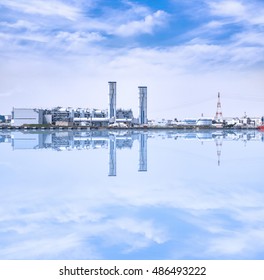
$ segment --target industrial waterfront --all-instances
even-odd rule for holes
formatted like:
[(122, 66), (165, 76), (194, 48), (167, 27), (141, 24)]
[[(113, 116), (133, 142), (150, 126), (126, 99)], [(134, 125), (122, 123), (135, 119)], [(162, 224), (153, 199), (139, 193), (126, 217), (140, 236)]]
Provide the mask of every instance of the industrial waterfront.
[(134, 280), (165, 279), (183, 280), (204, 275), (201, 280), (240, 279), (264, 280), (264, 192), (263, 176), (264, 158), (264, 0), (137, 1), (133, 0), (101, 1), (53, 0), (42, 1), (22, 0), (2, 0), (0, 4), (0, 73), (0, 280), (28, 279), (45, 280), (79, 280), (87, 275), (87, 280), (118, 279)]
[(174, 130), (110, 130), (70, 131), (50, 130), (40, 131), (6, 130), (0, 131), (1, 216), (0, 225), (1, 246), (0, 259), (185, 259), (263, 259), (264, 213), (263, 203), (264, 195), (262, 172), (264, 161), (264, 133), (257, 130), (222, 130), (184, 131)]
[(70, 107), (64, 108), (59, 106), (52, 108), (13, 108), (10, 115), (0, 115), (0, 129), (62, 129), (117, 129), (115, 128), (124, 129), (162, 129), (172, 128), (181, 129), (225, 129), (229, 128), (236, 129), (264, 129), (264, 116), (247, 116), (246, 111), (242, 117), (223, 117), (220, 95), (218, 91), (216, 113), (214, 117), (204, 117), (203, 112), (200, 118), (185, 118), (179, 121), (175, 116), (171, 119), (165, 119), (157, 120), (148, 118), (148, 91), (146, 86), (139, 86), (138, 99), (138, 105), (139, 107), (138, 116), (135, 116), (131, 108), (127, 109), (117, 108), (117, 89), (116, 82), (110, 81), (109, 83), (109, 104), (108, 109), (86, 108), (74, 108)]
[(6, 116), (0, 115), (0, 172), (2, 185), (0, 231), (1, 240), (0, 259), (199, 259), (263, 259), (264, 244), (263, 203), (264, 195), (262, 173), (264, 162), (264, 116), (257, 116), (223, 117), (220, 93), (217, 94), (215, 117), (177, 118), (156, 120), (148, 117), (147, 86), (138, 86), (138, 116), (130, 109), (117, 108), (117, 93), (116, 82), (109, 82), (109, 103), (107, 109), (62, 107), (46, 108), (13, 108), (11, 114)]

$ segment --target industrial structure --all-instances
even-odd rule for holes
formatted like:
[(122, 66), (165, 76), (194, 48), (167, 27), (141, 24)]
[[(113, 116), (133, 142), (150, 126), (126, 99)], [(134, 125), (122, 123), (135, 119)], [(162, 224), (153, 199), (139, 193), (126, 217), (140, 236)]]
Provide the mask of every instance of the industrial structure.
[(117, 101), (116, 82), (110, 81), (112, 82), (108, 82), (109, 86), (109, 105), (108, 109), (99, 109), (79, 108), (75, 109), (70, 107), (65, 108), (58, 107), (47, 109), (13, 108), (11, 124), (12, 126), (35, 125), (39, 125), (44, 124), (44, 125), (67, 126), (78, 126), (101, 127), (106, 127), (110, 126), (119, 127), (119, 126), (132, 127), (135, 125), (147, 124), (147, 87), (139, 87), (139, 117), (135, 118), (133, 115), (132, 109), (126, 109), (116, 108)]
[(222, 130), (208, 130), (196, 132), (189, 130), (180, 131), (176, 130), (166, 131), (157, 133), (135, 130), (114, 131), (106, 130), (74, 131), (63, 131), (58, 130), (33, 133), (28, 131), (14, 130), (12, 131), (4, 130), (0, 132), (0, 144), (11, 144), (13, 150), (36, 149), (48, 149), (56, 151), (88, 150), (93, 149), (109, 149), (109, 169), (108, 176), (117, 176), (117, 150), (126, 149), (131, 149), (136, 141), (139, 143), (139, 161), (138, 172), (147, 172), (147, 151), (148, 139), (152, 139), (156, 137), (168, 138), (176, 140), (180, 139), (187, 140), (201, 141), (203, 143), (210, 141), (214, 141), (217, 149), (217, 164), (220, 165), (221, 153), (223, 141), (241, 141), (245, 142), (252, 141), (260, 141), (264, 142), (264, 134), (256, 130), (245, 131), (241, 130), (220, 131)]
[(58, 130), (41, 132), (40, 133), (14, 130), (16, 131), (10, 131), (0, 132), (0, 143), (10, 143), (13, 150), (36, 149), (49, 149), (59, 151), (67, 150), (69, 151), (78, 149), (79, 150), (83, 150), (103, 148), (109, 150), (109, 169), (108, 176), (116, 176), (117, 172), (116, 161), (117, 163), (117, 149), (132, 149), (134, 141), (139, 141), (139, 167), (138, 171), (147, 171), (147, 140), (148, 136), (145, 132), (143, 135), (140, 131), (135, 131), (131, 130), (122, 132), (112, 132), (105, 130), (75, 131), (62, 131)]
[(12, 113), (12, 124), (13, 122), (16, 126), (20, 126), (26, 123), (27, 124), (41, 124), (43, 123), (43, 119), (44, 113), (42, 109), (38, 109), (20, 108), (13, 108)]
[(141, 86), (137, 87), (139, 88), (139, 124), (146, 124), (148, 123), (147, 116), (147, 87), (145, 86)]
[(148, 135), (145, 133), (141, 133), (139, 136), (139, 170), (137, 171), (143, 172), (147, 171), (147, 143)]
[(220, 92), (218, 92), (218, 96), (217, 107), (215, 118), (215, 120), (217, 123), (221, 123), (223, 122), (223, 118), (221, 105), (220, 96)]
[(110, 135), (109, 138), (109, 171), (108, 175), (111, 176), (116, 176), (116, 139), (115, 135)]
[(0, 115), (0, 123), (6, 122), (4, 121), (6, 120), (4, 115)]
[(109, 101), (107, 109), (87, 108), (58, 107), (42, 109), (34, 108), (13, 108), (12, 115), (0, 115), (0, 129), (5, 127), (22, 128), (47, 128), (64, 127), (69, 129), (82, 127), (85, 128), (140, 128), (175, 128), (184, 129), (223, 128), (254, 129), (264, 129), (264, 117), (248, 117), (246, 113), (241, 117), (223, 117), (220, 96), (218, 91), (216, 112), (214, 117), (206, 117), (202, 116), (198, 118), (187, 118), (182, 120), (174, 119), (148, 120), (147, 95), (147, 86), (138, 86), (138, 117), (134, 117), (132, 109), (117, 108), (117, 86), (115, 81), (108, 81), (109, 90)]
[(111, 122), (115, 122), (116, 116), (116, 82), (109, 82), (109, 106), (108, 113), (109, 121)]

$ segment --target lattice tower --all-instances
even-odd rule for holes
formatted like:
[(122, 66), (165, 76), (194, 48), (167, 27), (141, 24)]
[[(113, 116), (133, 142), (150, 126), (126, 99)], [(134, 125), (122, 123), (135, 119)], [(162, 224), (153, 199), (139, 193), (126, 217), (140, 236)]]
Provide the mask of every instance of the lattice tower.
[(217, 150), (218, 166), (220, 166), (221, 154), (223, 139), (222, 137), (216, 137), (215, 140), (215, 142)]
[(218, 97), (217, 108), (215, 118), (216, 121), (221, 122), (223, 120), (222, 111), (220, 98), (220, 94), (218, 91)]

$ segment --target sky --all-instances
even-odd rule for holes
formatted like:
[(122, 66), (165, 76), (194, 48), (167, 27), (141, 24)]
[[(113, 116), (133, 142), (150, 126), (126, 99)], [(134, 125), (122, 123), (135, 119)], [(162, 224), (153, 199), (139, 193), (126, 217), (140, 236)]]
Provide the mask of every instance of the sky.
[(264, 115), (264, 0), (198, 0), (194, 1), (166, 0), (149, 1), (105, 0), (44, 0), (0, 0), (0, 114), (10, 114), (12, 107), (32, 108), (74, 107), (106, 109), (108, 105), (108, 81), (117, 81), (117, 108), (132, 109), (136, 118), (138, 114), (138, 86), (148, 86), (148, 119), (168, 119), (206, 116), (215, 117), (218, 91), (221, 95), (222, 112), (224, 117), (240, 117), (246, 114), (251, 117)]

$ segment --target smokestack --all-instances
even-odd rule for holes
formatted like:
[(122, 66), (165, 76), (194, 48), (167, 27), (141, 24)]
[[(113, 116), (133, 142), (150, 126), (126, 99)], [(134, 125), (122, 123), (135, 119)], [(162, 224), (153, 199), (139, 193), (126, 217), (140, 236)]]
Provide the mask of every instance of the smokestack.
[(109, 119), (113, 118), (115, 122), (116, 114), (116, 82), (108, 82), (109, 86), (109, 108), (108, 115)]

